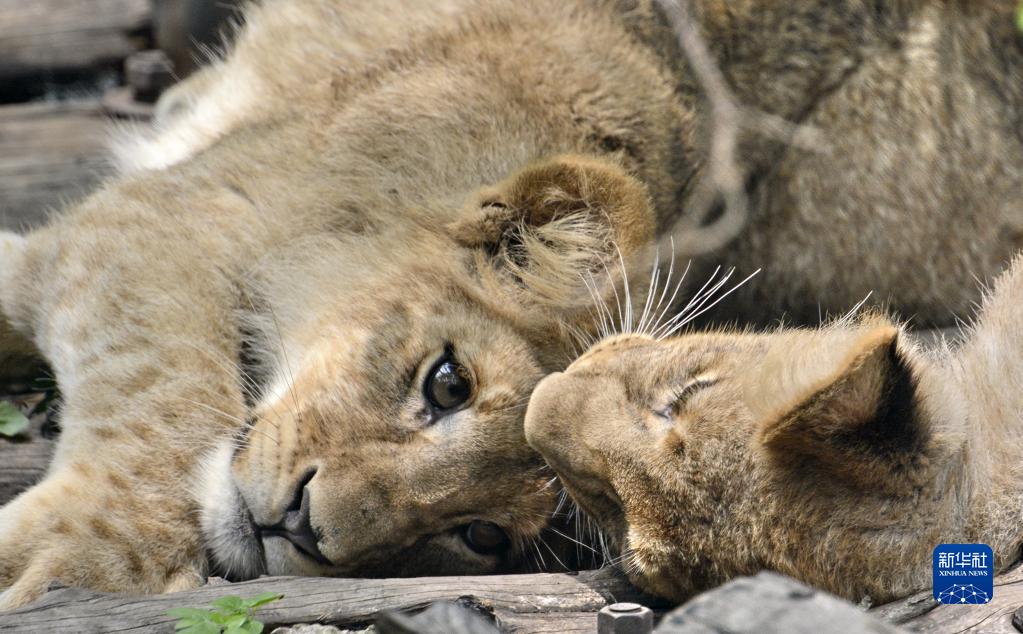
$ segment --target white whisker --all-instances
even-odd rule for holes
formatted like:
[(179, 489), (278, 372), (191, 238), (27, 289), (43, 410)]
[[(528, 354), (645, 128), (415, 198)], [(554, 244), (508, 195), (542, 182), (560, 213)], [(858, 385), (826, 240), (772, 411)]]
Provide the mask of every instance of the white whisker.
[(844, 315), (837, 321), (841, 322), (846, 322), (851, 321), (867, 302), (874, 292), (870, 291), (866, 296), (855, 305)]
[(738, 283), (705, 308), (691, 315), (660, 336), (659, 339), (669, 337), (683, 327), (711, 309), (741, 287), (747, 282), (759, 273), (762, 269), (758, 269)]
[(714, 270), (706, 282), (696, 292), (690, 299), (688, 303), (673, 317), (651, 334), (656, 337), (660, 334), (658, 333), (668, 328), (675, 322), (693, 309), (694, 305), (700, 302), (707, 291), (708, 287), (712, 285), (721, 269), (720, 264)]
[(655, 295), (657, 290), (660, 274), (660, 252), (659, 247), (655, 249), (654, 262), (648, 287), (647, 294), (644, 304), (644, 308), (637, 326), (637, 332), (641, 333), (645, 333), (646, 322), (649, 317)]
[[(618, 315), (618, 327), (613, 330), (612, 334), (617, 334), (623, 331), (624, 325), (623, 309), (619, 294), (617, 290), (617, 285), (614, 281), (614, 278), (605, 262), (604, 268), (611, 286), (615, 298)], [(612, 317), (612, 326), (614, 325)]]
[(633, 332), (633, 309), (630, 286), (628, 276), (625, 265), (623, 256), (620, 249), (616, 244), (615, 249), (618, 256), (619, 265), (622, 274), (623, 290), (625, 296), (626, 308), (626, 324), (623, 324), (623, 332)]

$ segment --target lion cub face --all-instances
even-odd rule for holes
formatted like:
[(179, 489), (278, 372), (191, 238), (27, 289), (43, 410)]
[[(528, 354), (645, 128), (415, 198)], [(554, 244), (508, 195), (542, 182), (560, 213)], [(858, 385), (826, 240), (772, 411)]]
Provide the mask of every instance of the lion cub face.
[(201, 524), (217, 571), (238, 579), (263, 573), (398, 576), (487, 572), (520, 569), (555, 507), (553, 473), (526, 443), (522, 423), (530, 392), (543, 375), (568, 363), (569, 330), (586, 322), (584, 274), (602, 269), (609, 258), (635, 251), (652, 236), (652, 214), (644, 187), (614, 164), (580, 156), (565, 156), (528, 167), (495, 186), (472, 195), (451, 226), (425, 221), (314, 242), (284, 263), (275, 262), (255, 272), (257, 293), (248, 317), (251, 353), (263, 378), (249, 424), (234, 445), (222, 447), (207, 459)]
[(928, 460), (929, 435), (915, 414), (915, 381), (896, 342), (897, 329), (883, 320), (872, 318), (815, 331), (797, 330), (765, 334), (707, 333), (657, 341), (644, 335), (619, 335), (597, 344), (562, 372), (546, 377), (533, 393), (526, 417), (527, 441), (543, 454), (581, 508), (596, 519), (622, 555), (622, 567), (637, 584), (654, 593), (679, 600), (734, 576), (770, 567), (856, 599), (868, 594), (879, 600), (905, 589), (901, 575), (916, 575), (916, 553), (904, 527), (929, 525), (918, 495)]

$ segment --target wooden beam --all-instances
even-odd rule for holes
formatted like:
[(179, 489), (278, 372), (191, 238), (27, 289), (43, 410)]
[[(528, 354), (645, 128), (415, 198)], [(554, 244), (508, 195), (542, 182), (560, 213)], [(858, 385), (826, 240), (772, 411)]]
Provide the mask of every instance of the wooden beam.
[(54, 103), (37, 103), (0, 107), (0, 228), (22, 230), (42, 224), (48, 212), (87, 195), (110, 169), (106, 156), (105, 144), (109, 134), (110, 125), (97, 99)]
[(149, 23), (151, 12), (149, 0), (0, 0), (0, 80), (42, 74), (48, 71), (76, 71), (116, 64), (132, 53), (143, 48), (147, 44), (142, 33)]
[(279, 592), (285, 597), (258, 610), (257, 617), (270, 632), (274, 627), (299, 623), (321, 623), (357, 629), (373, 623), (378, 612), (395, 610), (406, 611), (421, 609), (436, 601), (467, 601), (491, 611), (502, 630), (514, 626), (517, 633), (564, 632), (596, 632), (596, 614), (602, 606), (618, 601), (652, 602), (621, 577), (605, 571), (588, 571), (575, 574), (551, 574), (393, 579), (358, 579), (267, 577), (241, 583), (208, 585), (196, 590), (172, 594), (137, 597), (67, 588), (53, 590), (31, 606), (0, 614), (0, 632), (13, 633), (50, 631), (160, 633), (172, 632), (175, 619), (165, 613), (175, 607), (205, 608), (216, 598), (231, 595), (247, 598), (265, 592)]
[(1012, 613), (1023, 605), (1023, 564), (1017, 564), (996, 578), (993, 597), (989, 603), (980, 605), (939, 605), (927, 591), (877, 608), (871, 611), (881, 618), (899, 624), (913, 632), (939, 633), (1020, 634), (1012, 624)]
[(0, 505), (4, 504), (43, 478), (53, 452), (55, 441), (38, 438), (29, 441), (0, 439)]

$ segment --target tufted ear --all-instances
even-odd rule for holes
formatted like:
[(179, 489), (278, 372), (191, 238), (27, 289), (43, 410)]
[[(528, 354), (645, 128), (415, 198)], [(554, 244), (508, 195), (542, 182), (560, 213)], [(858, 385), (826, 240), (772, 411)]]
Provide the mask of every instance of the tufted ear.
[[(888, 489), (910, 483), (922, 462), (929, 434), (917, 411), (915, 379), (898, 345), (898, 329), (889, 324), (820, 336), (806, 348), (787, 344), (767, 354), (766, 365), (774, 370), (770, 375), (783, 377), (774, 387), (774, 406), (761, 409), (759, 439), (777, 462), (804, 470), (809, 467), (858, 485)], [(800, 360), (788, 363), (786, 372), (778, 373), (786, 355), (798, 356)]]
[(585, 281), (590, 275), (606, 280), (605, 267), (617, 275), (619, 251), (624, 259), (636, 254), (652, 242), (655, 220), (646, 187), (614, 163), (596, 157), (561, 155), (526, 167), (494, 186), (483, 189), (472, 198), (460, 219), (450, 229), (457, 242), (473, 251), (476, 270), (486, 285), (519, 303), (565, 310), (585, 308), (592, 303)]

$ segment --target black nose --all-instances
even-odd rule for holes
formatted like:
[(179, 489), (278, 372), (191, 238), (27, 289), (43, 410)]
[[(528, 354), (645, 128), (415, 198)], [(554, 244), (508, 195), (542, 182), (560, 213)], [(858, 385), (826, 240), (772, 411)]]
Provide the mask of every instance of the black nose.
[(310, 518), (310, 493), (308, 485), (317, 472), (312, 470), (305, 474), (296, 487), (295, 494), (281, 521), (271, 527), (260, 527), (261, 535), (267, 537), (276, 536), (285, 538), (289, 541), (299, 550), (312, 559), (323, 565), (329, 566), (333, 563), (323, 555), (318, 546), (318, 539), (311, 525)]

